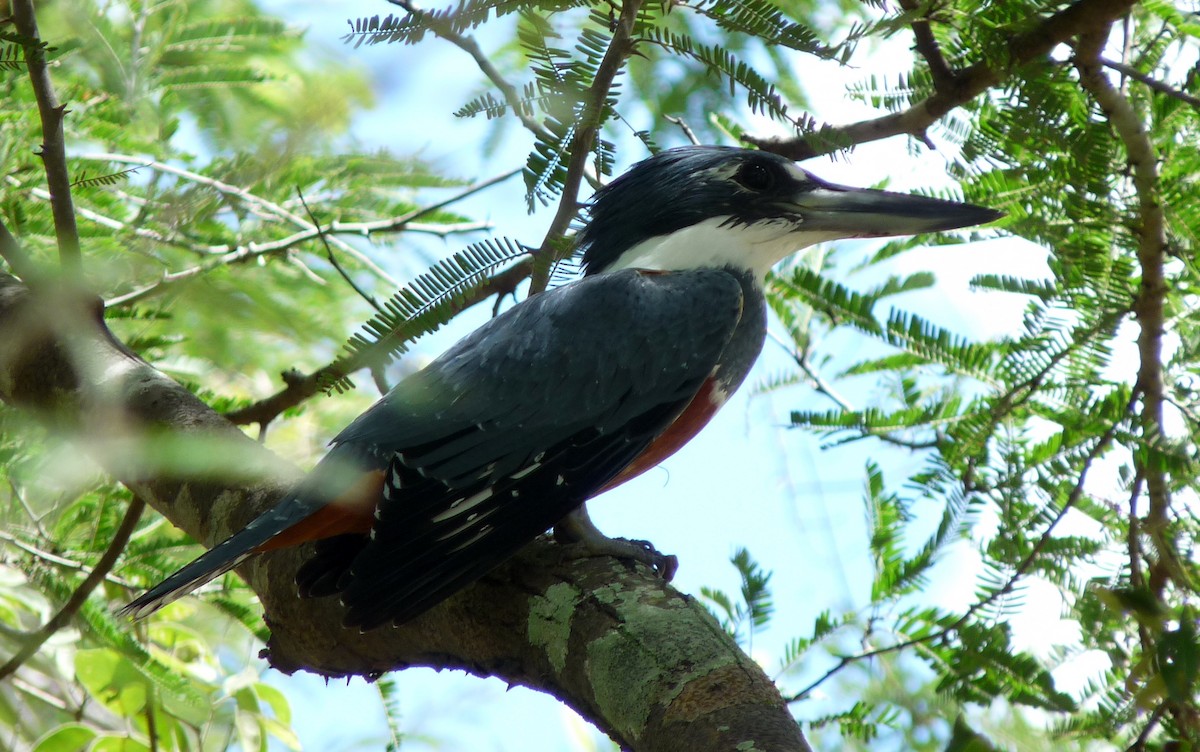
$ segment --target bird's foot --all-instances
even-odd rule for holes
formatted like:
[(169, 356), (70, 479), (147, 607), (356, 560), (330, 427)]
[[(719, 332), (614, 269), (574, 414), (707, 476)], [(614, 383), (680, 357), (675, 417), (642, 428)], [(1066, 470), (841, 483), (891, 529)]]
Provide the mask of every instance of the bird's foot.
[(580, 507), (571, 513), (556, 526), (554, 531), (556, 540), (567, 545), (566, 554), (568, 558), (581, 558), (601, 556), (609, 556), (624, 560), (633, 560), (647, 565), (666, 581), (671, 581), (678, 568), (677, 556), (661, 554), (649, 541), (607, 537), (592, 523), (584, 508)]

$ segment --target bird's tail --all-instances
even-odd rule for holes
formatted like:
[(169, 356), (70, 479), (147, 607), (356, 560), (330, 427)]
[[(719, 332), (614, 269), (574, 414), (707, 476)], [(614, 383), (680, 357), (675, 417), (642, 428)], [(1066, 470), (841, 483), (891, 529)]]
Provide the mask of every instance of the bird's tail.
[(347, 532), (365, 532), (370, 529), (376, 503), (382, 491), (383, 473), (373, 455), (349, 445), (337, 445), (282, 502), (255, 519), (239, 531), (179, 570), (120, 610), (118, 614), (140, 619), (233, 569), (250, 557), (267, 550), (294, 545)]
[(299, 497), (293, 497), (257, 518), (240, 531), (206, 552), (118, 611), (118, 615), (141, 619), (233, 569), (250, 557), (264, 550), (264, 546), (273, 538), (307, 518), (320, 509), (325, 504), (302, 501)]

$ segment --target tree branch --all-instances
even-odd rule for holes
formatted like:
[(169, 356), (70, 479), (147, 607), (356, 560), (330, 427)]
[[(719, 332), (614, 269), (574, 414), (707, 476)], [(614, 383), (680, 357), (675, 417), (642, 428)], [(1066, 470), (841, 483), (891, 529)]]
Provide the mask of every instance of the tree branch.
[(543, 262), (535, 265), (530, 290), (531, 295), (543, 291), (548, 283), (551, 266), (558, 258), (559, 247), (578, 211), (578, 195), (592, 146), (597, 138), (606, 101), (615, 79), (634, 48), (633, 31), (642, 0), (626, 0), (621, 5), (620, 15), (614, 20), (613, 37), (600, 63), (595, 77), (585, 96), (577, 127), (568, 146), (570, 157), (557, 211), (536, 254)]
[[(518, 168), (476, 183), (442, 200), (395, 217), (378, 220), (359, 222), (334, 221), (322, 226), (299, 217), (281, 205), (267, 202), (292, 222), (294, 216), (305, 229), (274, 241), (236, 246), (213, 246), (203, 249), (206, 255), (214, 255), (213, 259), (179, 271), (165, 274), (156, 282), (117, 296), (105, 302), (108, 307), (127, 305), (161, 293), (172, 286), (222, 266), (246, 262), (264, 256), (280, 254), (314, 239), (323, 238), (363, 263), (394, 288), (400, 284), (353, 247), (333, 237), (340, 234), (366, 237), (383, 233), (412, 232), (436, 235), (440, 237), (489, 229), (491, 225), (486, 222), (469, 222), (445, 224), (417, 223), (418, 219), (504, 181), (519, 173)], [(193, 173), (188, 173), (219, 190), (243, 197), (243, 189)], [(93, 155), (94, 158), (110, 158), (117, 155)], [(171, 167), (148, 162), (151, 167)], [(266, 201), (250, 193), (256, 201)]]
[[(150, 159), (115, 153), (91, 153), (79, 155), (77, 159), (139, 165), (161, 173), (168, 174), (201, 185), (207, 186), (220, 193), (237, 198), (255, 212), (260, 212), (266, 216), (293, 224), (310, 233), (315, 230), (305, 218), (293, 212), (283, 205), (257, 195), (244, 188), (179, 167)], [(366, 256), (349, 244), (335, 238), (333, 242), (344, 252), (354, 257), (379, 278), (394, 286), (399, 286), (395, 280)], [(222, 252), (222, 247), (216, 247), (211, 252), (216, 253)]]
[(1179, 100), (1195, 108), (1200, 109), (1200, 98), (1195, 97), (1149, 75), (1143, 73), (1134, 67), (1117, 61), (1112, 61), (1101, 57), (1097, 59), (1101, 64), (1143, 84), (1154, 91)]
[[(943, 55), (936, 39), (933, 34), (928, 15), (912, 20), (911, 25), (913, 30), (916, 50), (925, 60), (930, 69), (931, 76), (936, 90), (942, 91), (951, 89), (954, 84), (955, 74)], [(907, 13), (917, 13), (921, 8), (922, 4), (914, 0), (900, 0), (899, 5)], [(926, 5), (927, 14), (932, 10), (932, 6)]]
[(47, 183), (51, 196), (51, 208), (62, 267), (68, 272), (77, 273), (82, 267), (81, 251), (70, 186), (70, 179), (66, 164), (63, 122), (66, 111), (65, 106), (59, 104), (50, 79), (45, 56), (46, 46), (40, 39), (32, 0), (12, 0), (11, 5), (13, 22), (19, 34), (26, 38), (22, 45), (31, 83), (38, 106), (43, 135), (43, 140), (40, 152), (47, 178)]
[(42, 646), (48, 639), (65, 626), (82, 606), (92, 592), (106, 577), (127, 545), (145, 507), (144, 501), (136, 495), (131, 501), (120, 524), (109, 545), (92, 570), (56, 614), (38, 630), (27, 636), (21, 647), (0, 669), (0, 681), (12, 674)]
[(428, 14), (410, 0), (387, 0), (391, 4), (396, 5), (412, 15), (421, 17), (435, 35), (452, 44), (468, 54), (479, 69), (501, 93), (509, 107), (524, 127), (540, 139), (549, 140), (553, 135), (538, 121), (526, 114), (519, 91), (499, 71), (479, 46), (475, 38), (455, 31), (452, 25)]
[(1009, 48), (1009, 64), (1001, 68), (994, 68), (979, 62), (955, 74), (951, 85), (903, 111), (872, 119), (840, 126), (824, 126), (810, 135), (785, 138), (765, 138), (745, 137), (748, 143), (795, 160), (804, 160), (859, 144), (905, 134), (924, 140), (927, 129), (944, 115), (994, 86), (1021, 67), (1046, 56), (1054, 47), (1080, 34), (1104, 28), (1113, 20), (1128, 12), (1136, 0), (1078, 0), (1073, 4), (1051, 16), (1029, 31), (1013, 35)]
[(15, 237), (11, 233), (1, 219), (0, 221), (0, 258), (4, 259), (12, 271), (28, 282), (38, 275), (38, 270)]
[[(1138, 338), (1139, 366), (1137, 385), (1142, 394), (1141, 428), (1142, 440), (1150, 457), (1162, 451), (1165, 392), (1163, 369), (1163, 343), (1167, 286), (1165, 271), (1167, 244), (1164, 217), (1159, 193), (1157, 155), (1141, 117), (1130, 102), (1114, 87), (1101, 70), (1100, 55), (1107, 33), (1083, 35), (1076, 47), (1076, 62), (1081, 86), (1095, 98), (1124, 146), (1132, 172), (1132, 182), (1138, 198), (1138, 259), (1142, 276), (1134, 310), (1140, 329)], [(1149, 502), (1145, 529), (1155, 543), (1157, 558), (1149, 573), (1148, 583), (1156, 598), (1161, 598), (1174, 569), (1175, 545), (1169, 537), (1170, 488), (1163, 463), (1151, 460), (1142, 468)]]

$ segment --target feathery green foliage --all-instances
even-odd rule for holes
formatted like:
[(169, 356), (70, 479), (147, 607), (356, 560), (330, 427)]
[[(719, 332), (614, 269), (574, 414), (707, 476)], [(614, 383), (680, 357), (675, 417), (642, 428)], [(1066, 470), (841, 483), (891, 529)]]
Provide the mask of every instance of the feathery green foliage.
[[(483, 229), (454, 207), (470, 184), (406, 152), (444, 147), (427, 133), (388, 152), (351, 150), (346, 127), (371, 97), (362, 75), (313, 57), (298, 27), (262, 14), (250, 0), (155, 4), (66, 0), (37, 7), (42, 42), (1, 27), (0, 217), (38, 265), (53, 265), (55, 228), (38, 148), (43, 138), (25, 55), (46, 59), (63, 103), (72, 188), (90, 280), (107, 300), (109, 327), (141, 356), (232, 414), (284, 394), (284, 407), (259, 421), (277, 447), (304, 457), (370, 398), (356, 392), (306, 403), (319, 385), (349, 391), (349, 374), (366, 368), (383, 384), (382, 365), (473, 302), (513, 289), (526, 264), (554, 285), (574, 277), (566, 228), (587, 192), (638, 156), (682, 141), (685, 125), (703, 141), (735, 143), (743, 136), (805, 137), (804, 147), (842, 150), (898, 129), (918, 155), (933, 143), (968, 200), (1007, 211), (1001, 229), (890, 241), (873, 247), (830, 244), (769, 279), (770, 302), (792, 369), (777, 368), (758, 391), (789, 391), (792, 424), (832, 447), (864, 449), (865, 573), (849, 604), (797, 603), (768, 572), (813, 566), (805, 558), (769, 561), (743, 548), (733, 557), (740, 591), (701, 590), (727, 631), (779, 663), (778, 683), (819, 746), (832, 749), (1161, 749), (1200, 745), (1198, 604), (1200, 319), (1193, 315), (1200, 277), (1194, 254), (1200, 230), (1200, 87), (1195, 9), (1156, 0), (1132, 4), (1094, 51), (1076, 28), (1050, 56), (1021, 57), (1050, 27), (1102, 13), (1101, 3), (955, 0), (940, 5), (702, 0), (629, 6), (580, 0), (464, 0), (430, 9), (353, 7), (343, 53), (382, 43), (454, 43), (481, 74), (452, 101), (412, 102), (407, 111), (486, 119), (491, 159), (521, 126), (526, 207), (556, 213), (554, 231), (539, 239), (477, 241), (455, 254), (414, 239)], [(268, 741), (298, 749), (285, 698), (259, 680), (254, 646), (267, 636), (248, 589), (229, 576), (204, 598), (177, 602), (132, 634), (103, 605), (165, 575), (197, 551), (184, 534), (147, 514), (111, 575), (61, 632), (0, 687), (0, 743), (22, 748), (264, 748)], [(0, 659), (65, 603), (117, 531), (128, 495), (77, 462), (64, 463), (33, 418), (0, 407)], [(1002, 257), (1022, 252), (1002, 236), (1038, 247), (1036, 269), (990, 264), (970, 279), (971, 297), (951, 295), (923, 250)], [(874, 114), (845, 130), (809, 101), (809, 85), (837, 67), (863, 72), (844, 94)], [(1077, 636), (1030, 635), (1022, 619), (1046, 601)], [(393, 746), (404, 736), (393, 684), (379, 684)], [(1016, 299), (1025, 312), (1007, 328), (975, 326), (1002, 303)], [(975, 585), (955, 606), (937, 591), (950, 567)], [(371, 306), (378, 310), (333, 362), (318, 369)], [(972, 98), (960, 94), (982, 79), (989, 87)], [(1100, 667), (1080, 677), (1084, 657)]]

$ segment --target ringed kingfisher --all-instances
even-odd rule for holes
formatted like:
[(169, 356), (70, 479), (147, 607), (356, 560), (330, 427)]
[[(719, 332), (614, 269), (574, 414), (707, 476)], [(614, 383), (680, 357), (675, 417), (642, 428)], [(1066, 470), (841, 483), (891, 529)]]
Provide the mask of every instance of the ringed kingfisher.
[(549, 528), (589, 553), (611, 553), (648, 562), (669, 577), (674, 563), (643, 542), (605, 539), (585, 518), (583, 502), (652, 468), (691, 439), (740, 385), (763, 347), (767, 321), (763, 282), (772, 265), (806, 246), (829, 240), (936, 232), (991, 222), (1003, 214), (987, 208), (939, 199), (830, 184), (774, 153), (731, 147), (691, 146), (662, 151), (644, 160), (597, 192), (575, 241), (585, 269), (582, 279), (530, 297), (487, 322), (423, 369), (405, 378), (332, 440), (332, 449), (280, 503), (125, 607), (122, 613), (142, 617), (262, 552), (317, 540), (316, 549), (296, 575), (301, 596), (341, 596), (345, 625), (363, 630), (409, 621), (478, 579)]

